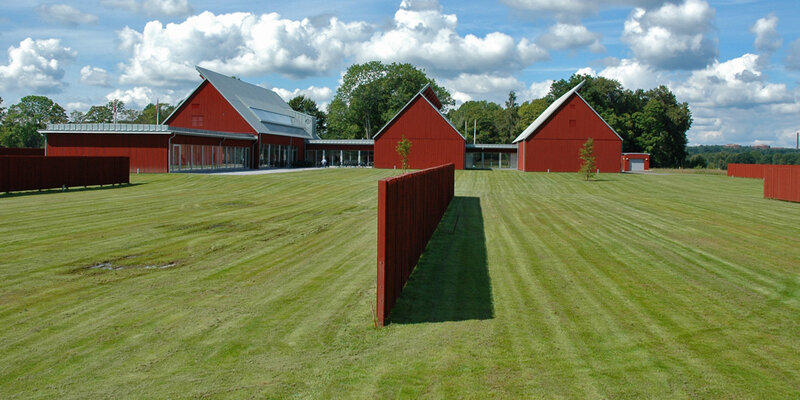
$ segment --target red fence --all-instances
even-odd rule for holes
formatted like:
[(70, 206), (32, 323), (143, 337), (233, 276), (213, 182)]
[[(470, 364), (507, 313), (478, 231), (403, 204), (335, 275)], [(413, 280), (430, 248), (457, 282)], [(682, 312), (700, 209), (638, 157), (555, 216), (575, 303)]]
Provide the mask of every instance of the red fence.
[(0, 192), (5, 192), (67, 187), (98, 185), (124, 183), (129, 183), (129, 158), (125, 157), (46, 157), (24, 156), (2, 156), (0, 160)]
[(377, 323), (382, 327), (387, 320), (391, 310), (422, 253), (454, 196), (454, 175), (455, 165), (451, 163), (440, 166), (398, 176), (379, 181), (378, 202), (377, 303)]
[(783, 200), (795, 202), (800, 202), (800, 165), (771, 165), (764, 169), (764, 197), (767, 198)]
[(728, 163), (727, 166), (727, 175), (730, 177), (738, 177), (753, 178), (764, 179), (764, 171), (765, 167), (769, 167), (772, 165), (760, 164), (742, 164)]
[(42, 148), (0, 148), (0, 156), (44, 156), (46, 151)]

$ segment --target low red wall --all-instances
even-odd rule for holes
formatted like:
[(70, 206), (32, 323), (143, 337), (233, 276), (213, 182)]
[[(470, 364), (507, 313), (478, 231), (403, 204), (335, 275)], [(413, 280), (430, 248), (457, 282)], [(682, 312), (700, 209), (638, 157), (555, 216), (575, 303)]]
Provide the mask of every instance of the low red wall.
[(764, 168), (764, 197), (766, 198), (783, 200), (795, 202), (800, 202), (800, 165), (770, 165)]
[(390, 312), (421, 255), (439, 223), (454, 195), (454, 177), (455, 165), (451, 163), (444, 165), (385, 179), (378, 182), (378, 212), (377, 293), (376, 316), (378, 325), (382, 326), (386, 323)]
[(17, 156), (1, 156), (0, 161), (0, 192), (6, 192), (54, 188), (110, 184), (129, 183), (129, 159), (125, 157), (55, 157)]
[(727, 166), (727, 175), (731, 177), (738, 177), (753, 178), (764, 179), (764, 171), (765, 167), (769, 167), (772, 165), (760, 164), (741, 164), (729, 163)]
[(0, 156), (44, 156), (45, 154), (44, 148), (0, 148)]

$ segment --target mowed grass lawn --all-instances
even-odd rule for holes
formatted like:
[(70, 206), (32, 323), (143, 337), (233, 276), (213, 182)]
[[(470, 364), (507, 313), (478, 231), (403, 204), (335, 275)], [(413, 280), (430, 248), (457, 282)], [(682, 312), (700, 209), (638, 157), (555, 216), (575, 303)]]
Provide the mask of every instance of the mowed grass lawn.
[(798, 398), (800, 389), (800, 204), (762, 199), (762, 181), (711, 175), (601, 175), (599, 181), (583, 182), (574, 174), (521, 173), (516, 171), (458, 171), (456, 197), (385, 328), (374, 329), (371, 309), (375, 298), (377, 180), (394, 173), (388, 170), (326, 170), (255, 176), (132, 175), (133, 185), (115, 188), (4, 195), (0, 201), (0, 398), (419, 398)]

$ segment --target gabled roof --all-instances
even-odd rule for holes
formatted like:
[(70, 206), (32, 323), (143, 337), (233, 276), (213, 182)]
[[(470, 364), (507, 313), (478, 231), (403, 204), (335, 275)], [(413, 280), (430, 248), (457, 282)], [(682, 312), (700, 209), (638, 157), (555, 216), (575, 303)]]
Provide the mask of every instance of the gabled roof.
[(372, 138), (374, 140), (378, 138), (418, 97), (422, 97), (440, 116), (444, 120), (451, 126), (455, 133), (457, 133), (462, 139), (466, 140), (465, 138), (451, 122), (440, 111), (442, 104), (433, 90), (430, 84), (426, 84), (422, 89), (409, 100)]
[[(300, 137), (306, 139), (319, 139), (314, 129), (315, 125), (314, 118), (306, 114), (295, 111), (274, 91), (214, 72), (199, 66), (195, 68), (205, 80), (209, 82), (256, 132), (284, 136)], [(184, 104), (179, 104), (175, 111), (165, 121), (169, 121), (181, 108)], [(202, 83), (186, 98), (190, 99), (202, 87)]]
[(582, 87), (585, 81), (581, 82), (559, 98), (549, 106), (511, 143), (516, 143), (520, 141), (525, 140), (542, 126), (553, 115), (566, 103), (568, 99)]
[(621, 140), (622, 140), (621, 136), (603, 119), (591, 105), (583, 99), (577, 91), (584, 85), (585, 81), (582, 81), (577, 85), (554, 102), (521, 133), (512, 143), (516, 143), (521, 141), (526, 140), (548, 121), (550, 117), (557, 113), (558, 110), (565, 104), (566, 104), (573, 94), (577, 95), (602, 122)]

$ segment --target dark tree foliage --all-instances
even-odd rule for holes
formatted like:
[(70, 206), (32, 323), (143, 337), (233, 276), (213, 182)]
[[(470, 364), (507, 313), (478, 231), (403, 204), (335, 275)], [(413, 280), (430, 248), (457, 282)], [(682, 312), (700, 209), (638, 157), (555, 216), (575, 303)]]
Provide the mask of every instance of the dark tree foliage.
[(519, 118), (518, 109), (519, 111), (519, 106), (516, 101), (517, 99), (515, 91), (511, 91), (508, 98), (505, 103), (505, 108), (501, 116), (498, 121), (499, 126), (498, 129), (500, 136), (500, 143), (511, 143), (516, 136), (516, 125)]
[(291, 99), (288, 103), (293, 110), (307, 114), (316, 118), (316, 133), (321, 136), (325, 133), (326, 125), (326, 114), (318, 108), (317, 104), (311, 99), (303, 95), (299, 95)]
[(3, 119), (2, 127), (0, 127), (0, 144), (7, 147), (42, 147), (44, 143), (44, 137), (38, 133), (39, 129), (45, 128), (47, 123), (63, 123), (67, 122), (66, 112), (61, 106), (44, 96), (26, 96), (21, 99), (19, 103), (12, 105)]
[(450, 94), (422, 71), (409, 64), (383, 64), (377, 60), (363, 64), (356, 64), (349, 67), (328, 109), (326, 138), (370, 138), (375, 134), (426, 84), (430, 84), (445, 108), (454, 103)]
[[(485, 101), (469, 101), (464, 103), (457, 109), (451, 110), (447, 113), (447, 117), (465, 138), (468, 143), (473, 143), (473, 141), (486, 144), (505, 143), (500, 137), (498, 126), (498, 118), (501, 117), (505, 110), (498, 104), (490, 102)], [(473, 133), (477, 136), (477, 140), (474, 140)]]
[(549, 103), (546, 97), (544, 98), (536, 99), (524, 102), (523, 104), (519, 106), (518, 113), (518, 118), (515, 131), (517, 135), (521, 134), (538, 116), (542, 114), (549, 105)]

